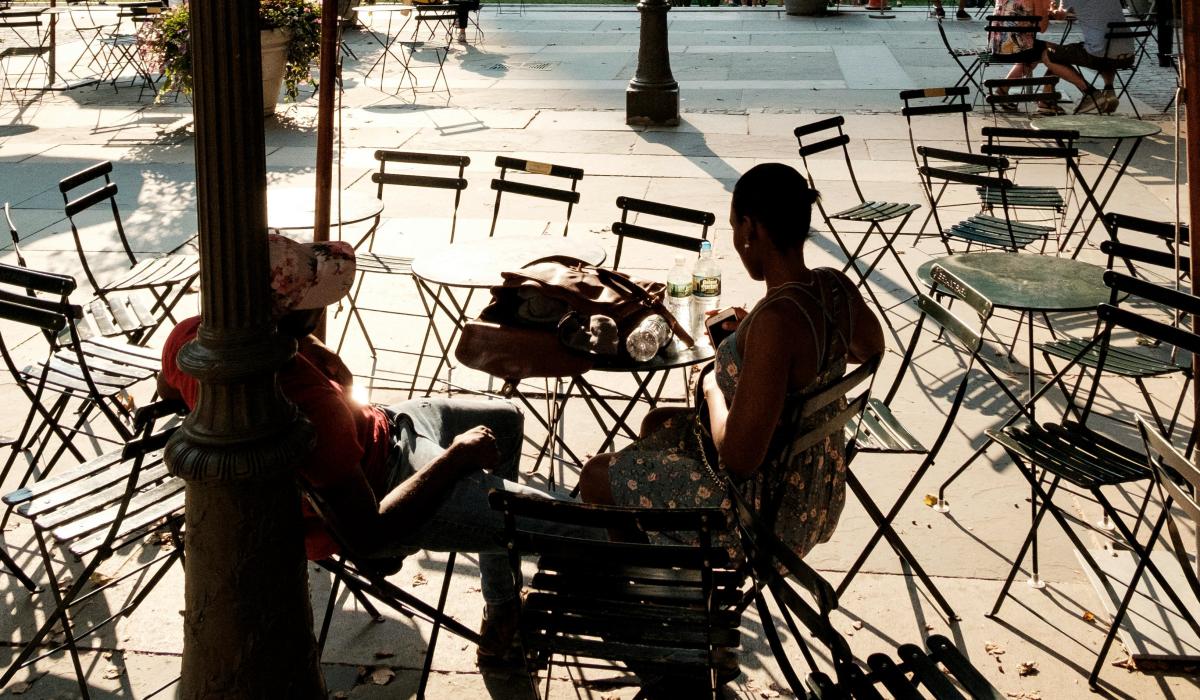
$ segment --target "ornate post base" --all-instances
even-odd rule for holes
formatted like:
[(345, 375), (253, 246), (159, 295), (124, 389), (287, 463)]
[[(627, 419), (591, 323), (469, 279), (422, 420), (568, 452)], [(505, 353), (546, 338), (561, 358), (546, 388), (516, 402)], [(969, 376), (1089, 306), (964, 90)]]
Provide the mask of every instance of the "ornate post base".
[(671, 73), (666, 13), (671, 9), (667, 0), (641, 0), (637, 6), (641, 16), (639, 54), (636, 72), (627, 89), (626, 123), (630, 125), (648, 125), (675, 126), (679, 124), (679, 88)]

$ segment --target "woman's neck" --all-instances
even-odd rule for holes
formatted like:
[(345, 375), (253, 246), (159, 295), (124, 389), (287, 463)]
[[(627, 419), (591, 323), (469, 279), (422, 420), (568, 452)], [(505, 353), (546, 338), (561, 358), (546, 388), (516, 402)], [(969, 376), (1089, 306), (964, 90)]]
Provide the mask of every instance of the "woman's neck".
[(813, 278), (813, 272), (806, 264), (802, 250), (798, 250), (786, 255), (771, 256), (765, 264), (763, 270), (764, 274), (763, 278), (768, 290), (789, 284), (802, 283), (809, 283)]

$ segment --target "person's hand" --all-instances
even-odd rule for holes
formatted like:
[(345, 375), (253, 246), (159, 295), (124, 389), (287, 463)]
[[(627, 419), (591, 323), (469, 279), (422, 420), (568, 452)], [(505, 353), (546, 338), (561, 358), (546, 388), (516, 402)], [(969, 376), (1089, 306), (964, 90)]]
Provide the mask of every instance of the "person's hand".
[(464, 473), (479, 469), (494, 470), (499, 463), (499, 451), (495, 437), (491, 430), (485, 426), (479, 425), (456, 436), (447, 450), (448, 454), (453, 458)]
[(721, 324), (721, 328), (726, 331), (735, 331), (743, 319), (748, 315), (748, 311), (743, 307), (737, 306), (735, 307), (729, 307), (725, 309), (711, 310), (705, 312), (706, 318), (725, 312), (731, 309), (734, 313), (734, 318), (728, 319)]
[(313, 335), (309, 335), (297, 341), (299, 353), (311, 362), (327, 376), (349, 390), (353, 384), (353, 376), (351, 372), (339, 356)]

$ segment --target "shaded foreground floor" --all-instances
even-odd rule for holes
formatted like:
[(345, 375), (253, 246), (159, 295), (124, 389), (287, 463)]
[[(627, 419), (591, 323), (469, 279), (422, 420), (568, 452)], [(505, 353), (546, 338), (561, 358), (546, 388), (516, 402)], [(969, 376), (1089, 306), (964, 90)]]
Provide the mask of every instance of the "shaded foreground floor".
[[(860, 13), (821, 19), (785, 18), (773, 9), (672, 12), (673, 65), (681, 86), (685, 122), (678, 129), (632, 129), (623, 125), (623, 91), (636, 59), (637, 23), (633, 10), (534, 10), (515, 16), (484, 9), (482, 46), (453, 50), (447, 69), (452, 95), (412, 95), (360, 75), (379, 49), (365, 35), (350, 38), (361, 60), (348, 62), (342, 117), (340, 187), (370, 194), (376, 148), (465, 153), (472, 157), (460, 218), (460, 239), (484, 238), (493, 205), (488, 184), (498, 153), (583, 167), (582, 200), (571, 222), (571, 236), (595, 240), (612, 251), (616, 196), (630, 195), (712, 210), (718, 217), (714, 238), (725, 276), (725, 303), (752, 303), (761, 293), (732, 255), (725, 211), (738, 175), (760, 161), (796, 162), (792, 129), (820, 113), (846, 113), (855, 166), (871, 198), (923, 202), (895, 94), (899, 89), (952, 83), (956, 76), (931, 22), (912, 11), (885, 25)], [(1042, 574), (1052, 585), (1042, 592), (1018, 586), (999, 620), (984, 619), (1028, 523), (1027, 488), (1009, 461), (994, 449), (953, 487), (949, 516), (929, 510), (921, 499), (968, 454), (986, 428), (1004, 421), (1008, 408), (980, 373), (941, 459), (897, 519), (898, 529), (964, 619), (953, 626), (887, 552), (880, 548), (843, 599), (837, 623), (860, 658), (938, 632), (952, 637), (1003, 693), (1015, 698), (1086, 697), (1085, 675), (1103, 638), (1105, 614), (1066, 539), (1050, 525), (1043, 529)], [(125, 222), (139, 252), (170, 251), (195, 233), (193, 145), (186, 102), (138, 103), (137, 89), (104, 87), (0, 104), (0, 201), (12, 201), (31, 265), (76, 275), (81, 273), (56, 189), (57, 180), (98, 160), (114, 160)], [(429, 628), (392, 614), (378, 625), (346, 598), (341, 604), (324, 658), (329, 691), (356, 698), (412, 696)], [(183, 576), (175, 570), (135, 615), (99, 637), (85, 667), (97, 697), (143, 697), (178, 673)], [(919, 436), (929, 437), (939, 426), (961, 365), (952, 347), (927, 341), (894, 406)], [(1109, 208), (1165, 221), (1174, 215), (1172, 125), (1163, 121), (1164, 134), (1148, 139)], [(430, 697), (529, 697), (526, 678), (479, 675), (468, 645), (443, 633), (437, 648)], [(311, 184), (315, 109), (310, 99), (266, 123), (270, 184)], [(443, 239), (442, 204), (388, 192), (381, 240), (388, 249), (418, 255)], [(1138, 674), (1110, 665), (1125, 658), (1118, 644), (1105, 665), (1103, 694), (1114, 697), (1192, 697), (1199, 691), (1192, 676)], [(916, 315), (896, 262), (887, 259), (871, 281), (896, 327), (880, 377), (890, 381)], [(754, 615), (747, 614), (742, 678), (732, 688), (740, 698), (788, 697)], [(833, 540), (811, 553), (811, 563), (837, 582), (871, 532), (870, 521), (851, 499)], [(44, 612), (47, 594), (31, 598), (8, 577), (0, 577), (0, 591), (10, 614), (0, 617), (0, 639), (20, 641)], [(71, 664), (59, 655), (2, 692), (30, 697), (72, 697), (76, 692)], [(890, 503), (917, 461), (864, 455), (853, 466), (881, 504)], [(471, 557), (462, 557), (452, 584), (451, 613), (471, 626), (479, 622), (478, 573)], [(408, 561), (394, 580), (432, 601), (440, 584), (441, 555), (420, 555)], [(558, 209), (533, 205), (504, 216), (503, 233), (557, 233)], [(556, 697), (629, 698), (636, 690), (559, 674), (554, 679)], [(854, 194), (838, 161), (821, 159), (813, 172), (828, 205), (838, 210)], [(581, 402), (568, 407), (567, 438), (582, 454), (598, 448), (600, 432)], [(419, 326), (377, 315), (371, 319), (375, 340), (410, 348)], [(648, 247), (630, 246), (622, 263), (635, 273), (662, 278), (668, 263)], [(1142, 405), (1132, 385), (1118, 382), (1104, 386), (1103, 408), (1128, 415)], [(39, 573), (28, 529), (19, 524), (3, 534), (5, 542), (36, 578)], [(919, 142), (958, 146), (954, 123), (935, 120), (918, 130)], [(120, 262), (98, 219), (90, 224), (89, 248), (116, 270)], [(418, 306), (411, 287), (374, 285), (366, 293), (393, 304)], [(831, 240), (818, 234), (809, 247), (814, 264), (842, 265)], [(935, 238), (903, 250), (909, 269), (943, 251)], [(370, 357), (353, 331), (346, 354), (354, 371), (368, 372)], [(1061, 183), (1061, 172), (1031, 167), (1020, 171), (1021, 183)], [(1088, 333), (1091, 319), (1078, 315), (1054, 319), (1059, 331)], [(1103, 161), (1104, 144), (1084, 143), (1086, 173), (1092, 175)], [(950, 24), (955, 41), (979, 41), (980, 22)], [(1099, 510), (1084, 498), (1063, 499), (1082, 520), (1095, 521)], [(326, 576), (312, 575), (314, 609), (322, 610), (330, 586)], [(1163, 75), (1149, 70), (1142, 100), (1161, 99)], [(485, 378), (456, 369), (454, 384), (483, 389)], [(1026, 369), (992, 354), (1016, 387)], [(1173, 398), (1179, 387), (1174, 379), (1153, 382), (1154, 395)], [(93, 603), (94, 620), (118, 604), (119, 593)], [(0, 399), (16, 406), (19, 394), (6, 378), (0, 385)], [(0, 431), (12, 431), (21, 411), (0, 414)], [(1011, 339), (1015, 318), (996, 322), (997, 336)], [(992, 121), (980, 113), (971, 119), (972, 134)], [(1037, 663), (1037, 675), (1018, 675), (1021, 663)], [(110, 574), (129, 564), (118, 559), (104, 569)], [(1103, 262), (1097, 250), (1089, 247), (1084, 259)], [(668, 389), (673, 398), (683, 396), (677, 380)], [(1138, 491), (1119, 500), (1130, 508)], [(545, 482), (545, 467), (529, 481)], [(15, 261), (6, 247), (0, 261)], [(989, 642), (1005, 654), (985, 652)], [(339, 332), (344, 313), (330, 327)]]

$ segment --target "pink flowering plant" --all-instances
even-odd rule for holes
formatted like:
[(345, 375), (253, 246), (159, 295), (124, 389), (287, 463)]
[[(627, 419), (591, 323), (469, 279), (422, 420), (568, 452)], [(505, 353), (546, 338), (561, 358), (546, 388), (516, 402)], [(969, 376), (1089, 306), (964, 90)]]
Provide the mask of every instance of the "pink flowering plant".
[[(264, 31), (279, 29), (289, 33), (284, 79), (288, 101), (298, 100), (298, 88), (301, 83), (315, 84), (311, 69), (312, 64), (319, 54), (320, 42), (320, 6), (306, 0), (259, 0), (259, 28)], [(187, 3), (163, 11), (159, 23), (146, 23), (139, 42), (143, 58), (151, 69), (163, 75), (165, 83), (160, 95), (178, 90), (190, 95), (193, 86), (192, 55), (190, 48), (190, 15)]]

